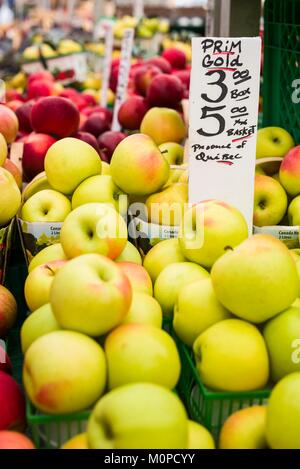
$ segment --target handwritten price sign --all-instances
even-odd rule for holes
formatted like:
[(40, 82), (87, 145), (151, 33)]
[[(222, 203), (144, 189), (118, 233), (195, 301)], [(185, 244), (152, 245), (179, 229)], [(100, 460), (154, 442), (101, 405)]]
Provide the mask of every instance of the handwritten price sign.
[(124, 36), (122, 40), (121, 54), (120, 61), (118, 77), (118, 81), (113, 115), (112, 130), (118, 131), (121, 127), (118, 121), (118, 113), (121, 105), (125, 98), (127, 90), (132, 53), (134, 33), (133, 28), (129, 28), (124, 31)]
[(256, 139), (258, 112), (260, 71), (261, 38), (192, 38), (192, 67), (190, 97), (189, 160), (189, 197), (190, 203), (196, 203), (202, 200), (214, 198), (226, 201), (239, 209), (244, 215), (247, 221), (250, 233), (252, 229)]

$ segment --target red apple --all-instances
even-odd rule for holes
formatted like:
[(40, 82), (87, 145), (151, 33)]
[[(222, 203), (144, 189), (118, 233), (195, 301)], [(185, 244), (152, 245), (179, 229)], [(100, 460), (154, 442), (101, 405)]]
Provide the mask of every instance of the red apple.
[(6, 99), (7, 103), (11, 101), (15, 101), (15, 100), (23, 102), (24, 100), (23, 95), (18, 91), (14, 89), (10, 89), (6, 91)]
[(160, 68), (163, 73), (167, 73), (167, 74), (171, 73), (172, 68), (169, 62), (164, 58), (159, 56), (156, 56), (151, 58), (146, 61), (146, 64), (150, 64), (154, 65), (159, 68)]
[(97, 101), (96, 101), (95, 97), (90, 94), (86, 93), (82, 93), (81, 97), (82, 97), (85, 102), (86, 106), (92, 107), (97, 105)]
[(54, 81), (54, 77), (53, 76), (50, 72), (46, 70), (42, 70), (31, 74), (28, 78), (28, 84), (36, 80), (43, 80), (50, 81)]
[(186, 65), (186, 55), (180, 50), (174, 47), (165, 50), (162, 55), (170, 64), (172, 68), (179, 69), (185, 69)]
[(144, 96), (146, 96), (148, 88), (153, 78), (158, 75), (162, 73), (161, 69), (154, 65), (150, 64), (147, 64), (140, 66), (136, 71), (134, 75), (134, 82), (136, 91), (140, 94)]
[(18, 120), (15, 113), (8, 107), (4, 104), (0, 104), (0, 132), (4, 137), (7, 143), (12, 143), (15, 139), (17, 135), (18, 131)]
[(182, 100), (183, 94), (183, 86), (180, 80), (175, 76), (170, 75), (166, 74), (162, 74), (155, 77), (150, 84), (147, 95), (147, 100), (151, 106), (170, 107), (174, 106)]
[(121, 132), (117, 131), (105, 131), (98, 139), (98, 143), (100, 148), (101, 154), (101, 159), (109, 163), (111, 159), (113, 153), (118, 144), (125, 138), (126, 138), (126, 135)]
[(99, 104), (98, 106), (88, 107), (84, 108), (81, 112), (83, 114), (87, 116), (89, 116), (92, 114), (96, 113), (100, 113), (104, 115), (106, 119), (109, 124), (112, 122), (112, 117), (113, 115), (111, 110), (100, 106)]
[(38, 174), (44, 170), (44, 160), (47, 152), (51, 145), (55, 143), (56, 139), (49, 135), (41, 133), (33, 133), (25, 138), (24, 144), (24, 148), (22, 162), (23, 172), (26, 180), (30, 181)]
[(174, 71), (173, 74), (174, 75), (178, 78), (179, 78), (185, 89), (189, 90), (190, 82), (190, 71), (188, 70), (176, 70), (178, 71)]
[(52, 81), (41, 79), (37, 79), (28, 84), (27, 91), (28, 100), (29, 99), (44, 97), (54, 95), (54, 85)]
[(100, 156), (100, 150), (98, 142), (95, 136), (90, 133), (81, 131), (79, 131), (73, 136), (76, 138), (80, 140), (84, 141), (93, 147), (98, 153)]
[(75, 105), (69, 99), (52, 95), (51, 97), (46, 97), (41, 99), (33, 106), (31, 114), (31, 121), (33, 129), (38, 133), (50, 134), (61, 138), (68, 137), (74, 134), (78, 131), (79, 123), (80, 119), (79, 112)]
[(117, 87), (118, 79), (119, 67), (117, 66), (115, 66), (111, 68), (111, 71), (109, 83), (109, 87), (115, 94)]
[(12, 111), (16, 112), (16, 111), (19, 107), (23, 105), (23, 101), (17, 100), (10, 100), (12, 101), (8, 101), (6, 104)]
[(1, 404), (0, 421), (0, 430), (16, 430), (23, 431), (25, 427), (25, 401), (23, 395), (19, 386), (10, 375), (0, 370), (0, 400)]
[(0, 431), (0, 450), (3, 449), (15, 450), (19, 449), (23, 450), (30, 449), (35, 449), (35, 447), (33, 443), (28, 437), (21, 433), (12, 431)]
[(60, 92), (59, 95), (61, 97), (67, 98), (71, 100), (76, 96), (78, 96), (78, 91), (72, 88), (66, 88)]
[(35, 103), (32, 99), (31, 101), (28, 101), (20, 106), (16, 111), (16, 114), (18, 118), (19, 122), (19, 130), (22, 131), (29, 133), (32, 131), (31, 118), (31, 114), (32, 108)]
[(118, 117), (119, 122), (121, 125), (123, 127), (130, 130), (135, 130), (140, 128), (141, 121), (148, 110), (149, 106), (147, 102), (143, 97), (139, 96), (132, 96), (124, 101), (121, 106), (119, 110)]
[(90, 115), (83, 126), (82, 131), (90, 133), (96, 137), (97, 137), (106, 131), (109, 130), (110, 126), (105, 115), (101, 112), (97, 112)]
[(3, 167), (12, 174), (21, 192), (22, 188), (22, 175), (20, 171), (16, 165), (9, 159), (7, 158), (4, 163)]

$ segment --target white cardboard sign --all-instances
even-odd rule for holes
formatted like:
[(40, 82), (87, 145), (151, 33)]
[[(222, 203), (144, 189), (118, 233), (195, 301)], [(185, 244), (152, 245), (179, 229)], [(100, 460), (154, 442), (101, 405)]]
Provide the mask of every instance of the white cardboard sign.
[(256, 144), (260, 75), (261, 39), (257, 38), (192, 38), (192, 64), (189, 111), (190, 118), (189, 133), (189, 202), (193, 204), (208, 199), (218, 199), (230, 203), (242, 212), (247, 222), (250, 234), (252, 230), (255, 164), (256, 156)]
[(133, 17), (134, 17), (138, 19), (142, 19), (140, 18), (144, 17), (144, 1), (142, 0), (134, 0), (133, 5)]
[(112, 126), (112, 130), (116, 131), (120, 130), (121, 127), (118, 121), (118, 113), (121, 105), (125, 98), (127, 90), (129, 74), (131, 63), (132, 50), (133, 46), (134, 30), (131, 28), (129, 28), (124, 31), (124, 36), (122, 42), (120, 63), (119, 66), (118, 81), (114, 109)]
[(101, 98), (100, 103), (102, 107), (106, 107), (107, 103), (107, 92), (109, 87), (109, 83), (111, 68), (112, 55), (113, 47), (113, 28), (111, 23), (107, 22), (102, 25), (105, 32), (105, 54), (103, 62), (102, 84), (101, 91)]

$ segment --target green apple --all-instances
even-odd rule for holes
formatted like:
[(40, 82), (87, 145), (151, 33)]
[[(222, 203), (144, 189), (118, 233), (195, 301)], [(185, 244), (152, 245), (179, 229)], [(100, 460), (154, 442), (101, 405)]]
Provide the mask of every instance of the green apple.
[(177, 226), (181, 224), (185, 207), (188, 202), (188, 185), (184, 183), (175, 183), (165, 188), (160, 192), (150, 195), (147, 199), (145, 203), (147, 209), (148, 221), (157, 224), (171, 226)]
[(295, 372), (282, 379), (273, 389), (270, 396), (267, 408), (267, 416), (266, 431), (268, 444), (273, 449), (300, 449), (300, 372)]
[(280, 183), (270, 176), (262, 175), (256, 175), (255, 178), (254, 205), (253, 223), (257, 226), (266, 226), (277, 225), (282, 219), (286, 213), (288, 201), (286, 193)]
[(233, 317), (222, 305), (217, 299), (213, 289), (210, 277), (203, 279), (186, 285), (180, 288), (177, 301), (174, 308), (174, 312), (173, 327), (178, 337), (187, 345), (191, 347), (198, 336), (208, 328), (217, 322)]
[(160, 304), (163, 310), (163, 314), (169, 317), (172, 317), (175, 303), (176, 303), (180, 289), (184, 286), (191, 283), (205, 278), (209, 278), (209, 274), (203, 267), (191, 262), (177, 262), (179, 263), (174, 263), (167, 266), (161, 271), (156, 280), (154, 286), (154, 296)]
[(178, 239), (168, 239), (160, 242), (151, 248), (145, 256), (143, 264), (150, 276), (153, 282), (154, 282), (162, 270), (168, 265), (179, 262), (183, 262), (186, 260), (182, 252), (179, 244)]
[(51, 189), (52, 189), (47, 179), (46, 174), (44, 171), (34, 177), (26, 186), (23, 190), (22, 195), (22, 199), (24, 203), (31, 197), (38, 192), (42, 190)]
[(28, 267), (28, 271), (30, 272), (35, 268), (43, 264), (56, 260), (67, 260), (67, 258), (60, 243), (56, 243), (46, 247), (40, 251), (34, 256), (30, 262)]
[(237, 316), (250, 322), (261, 323), (269, 319), (289, 307), (298, 296), (299, 282), (296, 265), (287, 247), (281, 241), (270, 235), (257, 234), (245, 241), (233, 250), (228, 252), (217, 261), (212, 268), (211, 275), (213, 285), (217, 298), (226, 308)]
[(67, 261), (63, 260), (59, 260), (55, 261), (52, 261), (38, 266), (31, 271), (27, 277), (25, 282), (24, 291), (25, 297), (28, 307), (30, 311), (34, 311), (49, 302), (50, 289), (55, 275), (61, 268), (67, 264)]
[(142, 259), (138, 249), (130, 242), (128, 240), (123, 250), (120, 255), (116, 258), (115, 257), (115, 262), (132, 262), (136, 264), (142, 265)]
[(61, 329), (53, 314), (51, 307), (49, 303), (47, 303), (39, 308), (27, 317), (22, 326), (20, 331), (21, 339), (21, 344), (23, 355), (31, 344), (40, 337), (51, 332)]
[(119, 256), (125, 247), (127, 240), (127, 227), (125, 221), (117, 211), (108, 204), (102, 203), (89, 203), (76, 208), (69, 214), (65, 220), (61, 230), (60, 240), (64, 251), (69, 259), (88, 253), (96, 253), (101, 254), (113, 259)]
[(68, 198), (59, 192), (50, 189), (46, 189), (38, 192), (28, 199), (23, 206), (21, 212), (21, 219), (28, 222), (63, 222), (67, 216), (71, 211), (71, 204)]
[(213, 438), (209, 431), (203, 426), (196, 422), (189, 420), (188, 423), (188, 450), (201, 449), (215, 449), (215, 443)]
[(181, 169), (181, 174), (178, 180), (178, 182), (187, 183), (188, 183), (189, 179), (189, 175), (188, 170), (184, 170), (183, 172)]
[(0, 166), (1, 168), (4, 164), (6, 160), (8, 153), (8, 149), (6, 141), (3, 135), (3, 134), (0, 133)]
[(127, 194), (142, 195), (152, 194), (162, 188), (167, 181), (169, 176), (169, 164), (161, 153), (152, 139), (146, 135), (142, 134), (134, 134), (127, 137), (120, 142), (113, 153), (110, 165), (110, 172), (114, 182), (118, 186)]
[(207, 268), (211, 268), (215, 261), (220, 257), (228, 250), (238, 245), (248, 237), (248, 229), (247, 224), (242, 214), (235, 208), (224, 202), (214, 200), (210, 200), (198, 204), (186, 211), (183, 219), (179, 238), (182, 251), (185, 257), (189, 260), (197, 263)]
[(223, 425), (220, 433), (219, 446), (220, 449), (267, 449), (266, 432), (266, 420), (267, 408), (264, 406), (255, 405), (255, 406), (244, 408), (235, 412), (228, 417)]
[(255, 175), (266, 175), (265, 171), (263, 169), (260, 165), (256, 165), (255, 170)]
[(108, 376), (108, 386), (110, 390), (130, 383), (139, 382), (152, 382), (166, 387), (170, 389), (174, 389), (179, 379), (181, 367), (179, 355), (174, 341), (168, 333), (161, 329), (149, 325), (141, 324), (128, 324), (120, 326), (112, 331), (105, 340), (105, 353), (107, 362)]
[(186, 412), (183, 405), (177, 395), (164, 387), (149, 383), (136, 383), (120, 387), (110, 392), (100, 399), (93, 411), (89, 420), (87, 430), (89, 447), (93, 449), (181, 449), (187, 448), (188, 432), (188, 422)]
[(70, 261), (55, 275), (50, 294), (50, 302), (55, 317), (62, 328), (78, 331), (96, 337), (103, 335), (121, 323), (129, 310), (132, 294), (130, 283), (117, 264), (105, 257), (97, 254), (86, 254)]
[[(98, 203), (106, 203), (111, 204), (111, 206), (121, 213), (126, 213), (127, 209), (127, 200), (124, 194), (114, 183), (110, 175), (97, 175), (84, 180), (75, 190), (72, 197), (72, 207), (73, 209), (82, 205), (95, 202)], [(120, 198), (121, 194), (125, 199), (125, 203)]]
[(44, 335), (33, 342), (25, 354), (23, 369), (23, 381), (26, 392), (30, 400), (38, 409), (51, 414), (66, 414), (86, 409), (93, 404), (103, 394), (106, 383), (106, 364), (104, 352), (100, 345), (92, 339), (77, 332), (59, 330)]
[(158, 146), (166, 142), (176, 142), (180, 143), (186, 137), (187, 129), (181, 114), (174, 109), (162, 107), (151, 107), (145, 114), (141, 123), (140, 130), (142, 133), (148, 135)]
[(250, 391), (263, 388), (267, 384), (269, 376), (269, 363), (267, 350), (263, 337), (254, 325), (238, 319), (228, 319), (215, 324), (202, 333), (196, 340), (193, 347), (196, 362), (196, 366), (202, 381), (208, 387), (216, 390), (234, 392)]
[(285, 129), (278, 127), (264, 127), (266, 128), (259, 129), (257, 133), (257, 137), (256, 158), (277, 157), (282, 157), (295, 145), (294, 141), (292, 137)]
[(153, 287), (151, 279), (146, 269), (141, 265), (130, 262), (126, 262), (118, 262), (118, 265), (122, 271), (127, 277), (131, 285), (133, 292), (139, 292), (147, 294), (151, 296), (153, 295)]
[(297, 347), (300, 348), (300, 307), (291, 307), (270, 320), (265, 326), (263, 332), (269, 354), (270, 360), (271, 377), (274, 382), (278, 381), (288, 374), (296, 371), (300, 371), (300, 361), (297, 354)]
[(149, 325), (160, 328), (162, 327), (162, 311), (161, 307), (155, 298), (152, 297), (148, 294), (136, 291), (133, 293), (131, 305), (128, 312), (124, 318), (121, 324), (144, 324)]
[(48, 182), (54, 189), (68, 195), (72, 194), (82, 181), (92, 176), (101, 174), (101, 161), (97, 152), (93, 147), (85, 142), (75, 138), (69, 137), (57, 141), (50, 147), (46, 154), (45, 161), (45, 170)]
[(102, 167), (101, 174), (104, 175), (110, 175), (110, 167), (109, 163), (108, 163), (104, 161), (102, 161)]
[(21, 195), (20, 191), (12, 174), (5, 169), (0, 166), (0, 227), (6, 226), (17, 213), (20, 207), (21, 203)]
[(299, 195), (292, 200), (288, 208), (288, 217), (289, 225), (294, 226), (300, 226), (300, 214), (299, 216), (300, 208), (300, 195)]

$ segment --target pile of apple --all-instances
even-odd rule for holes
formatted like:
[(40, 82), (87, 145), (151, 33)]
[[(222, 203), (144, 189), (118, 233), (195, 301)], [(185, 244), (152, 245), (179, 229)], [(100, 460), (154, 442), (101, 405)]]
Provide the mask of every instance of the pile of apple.
[[(257, 144), (257, 162), (255, 182), (254, 213), (253, 224), (259, 227), (277, 225), (281, 225), (300, 226), (300, 145), (297, 146), (292, 137), (286, 130), (278, 127), (266, 127), (258, 131)], [(274, 158), (274, 162), (259, 164), (261, 158)]]

